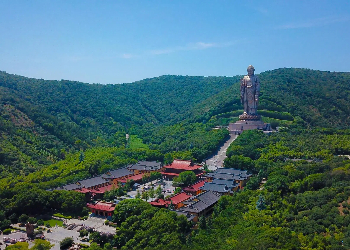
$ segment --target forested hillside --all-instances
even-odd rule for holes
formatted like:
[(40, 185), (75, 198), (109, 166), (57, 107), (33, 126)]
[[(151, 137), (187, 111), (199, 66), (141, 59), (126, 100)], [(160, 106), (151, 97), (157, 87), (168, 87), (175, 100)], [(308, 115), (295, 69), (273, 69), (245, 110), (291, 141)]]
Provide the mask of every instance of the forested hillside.
[[(0, 72), (0, 128), (1, 132), (0, 145), (0, 177), (12, 173), (26, 175), (44, 166), (65, 158), (66, 154), (93, 147), (107, 146), (111, 147), (124, 145), (122, 138), (125, 133), (136, 134), (153, 148), (165, 153), (180, 151), (186, 151), (185, 155), (200, 160), (210, 155), (226, 136), (224, 130), (220, 133), (209, 132), (215, 125), (225, 125), (238, 119), (238, 115), (242, 113), (239, 95), (239, 80), (241, 76), (229, 77), (217, 77), (163, 76), (126, 84), (114, 85), (89, 84), (64, 80), (58, 81), (49, 81), (41, 79), (33, 79)], [(262, 84), (259, 111), (266, 122), (270, 122), (272, 126), (331, 127), (346, 128), (350, 123), (350, 108), (347, 104), (350, 100), (349, 73), (326, 72), (303, 69), (278, 69), (260, 74)]]
[[(47, 81), (40, 79), (32, 79), (0, 72), (0, 118), (2, 134), (0, 156), (1, 177), (13, 172), (27, 174), (41, 167), (65, 158), (67, 153), (98, 146), (120, 146), (124, 144), (120, 139), (131, 128), (138, 128), (146, 124), (152, 124), (152, 128), (156, 126), (171, 124), (182, 121), (187, 117), (186, 113), (196, 103), (217, 93), (236, 82), (239, 78), (201, 77), (164, 76), (128, 84), (112, 85), (89, 84), (67, 81)], [(173, 152), (177, 147), (167, 150)], [(181, 147), (181, 151), (190, 149)]]
[[(244, 191), (236, 193), (232, 196), (222, 196), (215, 208), (213, 215), (207, 221), (200, 230), (190, 236), (188, 249), (349, 249), (350, 221), (350, 185), (350, 160), (337, 154), (350, 154), (350, 135), (349, 130), (312, 129), (314, 130), (293, 129), (283, 132), (266, 135), (259, 131), (245, 131), (230, 147), (228, 151), (230, 157), (225, 160), (225, 167), (232, 167), (246, 169), (256, 174), (248, 183)], [(259, 183), (264, 177), (268, 181), (261, 187)]]
[[(350, 124), (350, 107), (348, 104), (350, 100), (350, 73), (330, 72), (302, 69), (283, 68), (261, 73), (259, 76), (261, 83), (260, 99), (258, 108), (263, 116), (283, 120), (293, 120), (288, 114), (297, 119), (296, 122), (302, 123), (306, 126), (317, 127), (347, 128)], [(231, 111), (242, 109), (240, 102), (239, 91), (238, 85), (233, 85), (228, 88), (196, 105), (189, 116), (193, 119), (201, 120), (204, 116), (208, 120), (214, 115), (220, 114), (229, 117)], [(240, 112), (232, 115), (237, 117)]]
[[(49, 188), (55, 187), (99, 174), (142, 160), (157, 160), (169, 164), (174, 158), (189, 159), (200, 162), (212, 154), (227, 137), (229, 132), (224, 128), (212, 129), (216, 126), (225, 126), (236, 120), (242, 112), (239, 95), (239, 80), (241, 76), (223, 77), (163, 76), (126, 84), (114, 85), (89, 84), (69, 81), (49, 81), (24, 77), (0, 72), (0, 229), (6, 228), (22, 214), (70, 212), (80, 216), (85, 205), (83, 195), (65, 191), (44, 191)], [(168, 211), (151, 209), (127, 219), (128, 224), (149, 213), (153, 229), (147, 231), (148, 220), (143, 221), (141, 228), (134, 224), (136, 230), (145, 227), (141, 234), (153, 240), (139, 242), (141, 233), (131, 234), (127, 244), (123, 224), (120, 233), (114, 240), (114, 245), (129, 248), (161, 248), (166, 245), (181, 249), (264, 249), (273, 248), (296, 249), (343, 249), (350, 246), (349, 235), (349, 159), (337, 156), (350, 154), (349, 138), (350, 112), (350, 73), (325, 72), (305, 69), (277, 69), (260, 74), (261, 88), (259, 112), (265, 122), (270, 122), (273, 128), (281, 126), (280, 132), (269, 136), (257, 131), (244, 132), (228, 149), (225, 166), (248, 170), (255, 175), (247, 184), (247, 188), (231, 197), (222, 197), (212, 216), (200, 221), (200, 229), (189, 233), (189, 226)], [(165, 218), (173, 225), (172, 234), (174, 240), (169, 240), (169, 231), (163, 231), (157, 239), (153, 238)], [(263, 177), (268, 181), (262, 189), (259, 184)], [(131, 136), (127, 141), (126, 132)]]

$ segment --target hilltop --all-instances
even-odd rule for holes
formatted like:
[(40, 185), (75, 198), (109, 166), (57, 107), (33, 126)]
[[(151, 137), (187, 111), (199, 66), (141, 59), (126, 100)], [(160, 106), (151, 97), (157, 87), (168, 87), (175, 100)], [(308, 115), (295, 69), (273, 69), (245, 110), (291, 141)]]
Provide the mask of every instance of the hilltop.
[[(81, 216), (85, 206), (84, 195), (77, 192), (60, 190), (51, 192), (45, 190), (104, 173), (141, 160), (156, 160), (167, 164), (176, 158), (200, 162), (214, 152), (228, 138), (227, 124), (235, 121), (242, 112), (239, 95), (239, 80), (242, 76), (224, 77), (162, 76), (131, 83), (116, 85), (90, 84), (63, 80), (59, 81), (49, 81), (24, 77), (0, 72), (0, 228), (5, 229), (22, 214), (48, 213), (59, 212)], [(166, 243), (181, 249), (206, 249), (216, 248), (249, 249), (258, 247), (295, 249), (302, 248), (327, 249), (331, 246), (339, 246), (344, 238), (344, 246), (350, 246), (347, 237), (350, 233), (348, 226), (349, 216), (349, 159), (337, 155), (349, 155), (350, 118), (350, 73), (328, 72), (305, 69), (277, 69), (259, 74), (262, 83), (259, 110), (265, 122), (270, 122), (273, 127), (286, 127), (279, 132), (267, 135), (259, 131), (245, 131), (227, 150), (228, 157), (225, 161), (225, 167), (242, 169), (254, 174), (243, 191), (221, 197), (211, 216), (200, 220), (199, 228), (188, 234), (180, 230), (173, 233), (175, 241)], [(151, 241), (161, 249), (166, 245), (151, 240), (156, 231), (142, 229), (142, 234), (147, 233), (149, 241), (137, 237), (128, 239), (128, 246), (133, 244), (143, 248)], [(154, 221), (155, 229), (171, 216), (178, 218), (166, 210), (153, 209), (151, 213), (162, 214), (162, 219)], [(122, 233), (115, 240), (126, 240)], [(268, 179), (262, 189), (260, 184), (263, 179)], [(175, 219), (166, 226), (177, 224)], [(164, 239), (168, 239), (168, 233), (164, 233)], [(126, 132), (131, 138), (126, 140)], [(131, 216), (128, 221), (136, 218)], [(212, 129), (219, 126), (224, 128)]]
[[(204, 140), (198, 141), (198, 137), (202, 137), (214, 126), (227, 124), (236, 120), (241, 111), (239, 95), (239, 81), (242, 76), (226, 77), (178, 76), (168, 75), (147, 79), (132, 83), (111, 85), (91, 84), (64, 80), (58, 81), (28, 78), (0, 71), (0, 128), (1, 132), (0, 145), (0, 165), (3, 170), (15, 166), (25, 174), (64, 158), (67, 153), (98, 146), (119, 146), (123, 144), (123, 136), (127, 133), (136, 134), (154, 149), (160, 150), (164, 153), (175, 151), (191, 150), (196, 152), (194, 158), (201, 159), (211, 153), (222, 139), (223, 134), (213, 139), (214, 143), (208, 150), (201, 150), (206, 144)], [(287, 126), (345, 128), (350, 125), (350, 85), (350, 73), (329, 72), (305, 69), (282, 68), (261, 73), (259, 76), (262, 83), (259, 111), (267, 122), (271, 122), (273, 126)], [(193, 134), (192, 139), (185, 135)], [(212, 140), (210, 135), (206, 140)]]

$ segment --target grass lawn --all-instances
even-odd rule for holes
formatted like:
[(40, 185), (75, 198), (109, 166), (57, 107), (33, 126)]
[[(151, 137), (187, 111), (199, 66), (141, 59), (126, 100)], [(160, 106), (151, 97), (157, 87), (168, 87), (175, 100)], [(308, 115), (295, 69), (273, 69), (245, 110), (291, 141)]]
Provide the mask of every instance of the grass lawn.
[(139, 138), (135, 135), (131, 135), (129, 139), (128, 145), (129, 143), (129, 148), (134, 149), (140, 148), (144, 148), (148, 149), (148, 145), (143, 143), (142, 141), (143, 140)]
[(44, 223), (45, 226), (48, 222), (49, 223), (51, 227), (57, 226), (56, 225), (56, 224), (61, 227), (63, 226), (63, 221), (52, 219), (50, 220), (45, 220)]

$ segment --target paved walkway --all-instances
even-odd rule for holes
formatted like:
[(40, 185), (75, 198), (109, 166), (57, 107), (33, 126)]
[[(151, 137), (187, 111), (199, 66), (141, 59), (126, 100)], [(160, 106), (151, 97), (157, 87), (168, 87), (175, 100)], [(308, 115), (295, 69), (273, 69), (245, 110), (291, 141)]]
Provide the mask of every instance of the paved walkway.
[[(143, 184), (141, 184), (137, 190), (130, 191), (126, 194), (128, 195), (132, 198), (134, 198), (137, 194), (137, 192), (138, 190), (141, 195), (144, 190), (149, 190), (151, 187), (153, 183), (154, 187), (155, 191), (160, 184), (158, 183), (161, 182), (165, 184), (163, 185), (161, 185), (164, 196), (174, 194), (175, 189), (176, 188), (172, 186), (172, 181), (170, 181), (162, 179), (163, 180), (158, 180), (150, 182)], [(155, 200), (150, 198), (148, 201)], [(148, 189), (145, 188), (148, 187)]]
[(66, 224), (73, 224), (80, 225), (71, 231), (77, 230), (82, 226), (87, 226), (93, 228), (97, 231), (99, 232), (115, 234), (116, 232), (116, 228), (108, 226), (107, 227), (104, 223), (106, 219), (102, 218), (94, 217), (88, 217), (88, 219), (84, 220), (72, 219), (66, 220)]
[(54, 227), (49, 229), (52, 231), (49, 233), (45, 233), (45, 239), (49, 241), (50, 241), (51, 244), (54, 244), (53, 250), (59, 250), (60, 248), (60, 243), (63, 239), (67, 237), (71, 237), (74, 241), (76, 243), (81, 243), (89, 245), (89, 243), (80, 241), (79, 233), (76, 231), (79, 227), (72, 230), (70, 230), (60, 227)]
[(224, 159), (227, 157), (226, 154), (227, 149), (230, 145), (238, 136), (239, 135), (230, 135), (230, 138), (225, 142), (223, 146), (221, 146), (217, 154), (206, 160), (206, 162), (205, 162), (208, 167), (209, 170), (215, 170), (218, 168), (222, 168), (223, 166)]

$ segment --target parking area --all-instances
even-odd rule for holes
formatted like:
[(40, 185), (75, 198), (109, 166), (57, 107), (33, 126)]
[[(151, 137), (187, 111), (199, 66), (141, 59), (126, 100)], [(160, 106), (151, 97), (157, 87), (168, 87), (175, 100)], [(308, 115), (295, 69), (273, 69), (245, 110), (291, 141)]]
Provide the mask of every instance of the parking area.
[(52, 229), (51, 227), (51, 232), (45, 234), (45, 239), (49, 241), (50, 241), (50, 243), (56, 245), (51, 249), (59, 250), (60, 248), (60, 243), (63, 239), (67, 237), (71, 237), (74, 241), (76, 243), (81, 243), (89, 245), (89, 243), (87, 242), (82, 242), (80, 236), (79, 238), (79, 233), (76, 228), (72, 230), (69, 230), (62, 227), (53, 227)]
[[(89, 245), (91, 244), (87, 241), (83, 241), (78, 232), (82, 227), (86, 227), (91, 228), (98, 232), (110, 234), (115, 234), (117, 230), (113, 227), (104, 224), (106, 218), (90, 217), (86, 220), (70, 219), (64, 220), (64, 222), (67, 226), (67, 228), (56, 226), (50, 228), (49, 231), (44, 230), (44, 236), (46, 240), (50, 241), (50, 243), (55, 245), (52, 249), (56, 250), (60, 250), (60, 243), (64, 238), (69, 237), (73, 239), (75, 243)], [(18, 231), (20, 232), (15, 232), (8, 235), (1, 235), (0, 242), (0, 250), (4, 250), (7, 245), (13, 244), (19, 241), (27, 241), (30, 247), (33, 245), (33, 241), (28, 241), (27, 239), (26, 233)], [(15, 228), (20, 226), (18, 224), (14, 224)], [(21, 229), (26, 230), (22, 226)], [(2, 239), (5, 237), (5, 241)]]
[(74, 219), (70, 219), (66, 221), (67, 225), (74, 224), (76, 225), (90, 227), (96, 229), (94, 230), (102, 233), (106, 233), (115, 234), (116, 230), (115, 228), (110, 226), (106, 226), (104, 223), (106, 219), (105, 218), (93, 217), (89, 217), (88, 219), (81, 221), (83, 220)]
[(17, 242), (27, 242), (29, 243), (29, 247), (33, 246), (33, 243), (29, 241), (27, 241), (27, 237), (26, 233), (20, 232), (20, 231), (18, 232), (14, 232), (8, 235), (0, 235), (0, 248), (1, 250), (5, 249), (7, 245), (9, 245), (13, 244)]
[[(45, 231), (44, 235), (46, 240), (50, 241), (55, 246), (51, 249), (60, 250), (60, 243), (64, 238), (69, 237), (73, 239), (75, 243), (81, 243), (86, 245), (90, 245), (90, 243), (82, 240), (79, 235), (79, 229), (82, 227), (87, 227), (92, 228), (96, 231), (103, 233), (112, 234), (116, 234), (116, 228), (109, 226), (104, 225), (106, 218), (97, 217), (93, 217), (89, 216), (87, 220), (69, 219), (63, 219), (64, 223), (69, 226), (66, 228), (55, 225), (57, 226), (52, 227), (49, 231)], [(156, 190), (158, 186), (161, 186), (164, 197), (174, 194), (175, 189), (172, 185), (172, 181), (166, 180), (156, 180), (143, 184), (139, 185), (137, 189), (129, 192), (127, 194), (124, 198), (126, 199), (135, 198), (138, 192), (142, 195), (142, 192), (150, 190), (152, 187)], [(9, 235), (1, 235), (0, 242), (0, 250), (4, 250), (6, 246), (14, 243), (20, 241), (26, 241), (29, 243), (30, 247), (33, 246), (33, 242), (27, 240), (26, 233), (22, 232), (15, 232)], [(4, 242), (3, 237), (9, 237)], [(148, 201), (154, 200), (156, 198), (150, 198)], [(20, 226), (17, 224), (13, 227), (20, 227)], [(21, 227), (21, 229), (25, 230), (25, 228)], [(70, 228), (71, 230), (67, 229)]]

